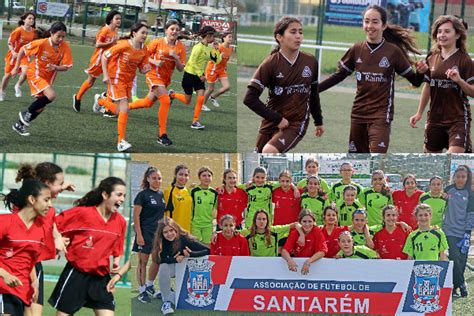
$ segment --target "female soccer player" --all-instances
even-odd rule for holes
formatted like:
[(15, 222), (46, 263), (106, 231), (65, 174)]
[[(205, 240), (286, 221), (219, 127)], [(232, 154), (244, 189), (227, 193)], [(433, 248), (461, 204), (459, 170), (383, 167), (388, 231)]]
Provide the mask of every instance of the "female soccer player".
[[(9, 81), (12, 76), (11, 72), (16, 64), (19, 53), (22, 47), (35, 39), (37, 36), (35, 29), (35, 22), (36, 18), (35, 14), (31, 12), (27, 12), (21, 16), (18, 25), (19, 25), (10, 35), (8, 41), (8, 52), (5, 58), (5, 69), (0, 88), (0, 101), (4, 101), (6, 93), (5, 91)], [(26, 78), (28, 67), (28, 58), (24, 55), (20, 61), (21, 73), (17, 82), (14, 87), (15, 91), (15, 97), (21, 97), (22, 95), (21, 86)]]
[(118, 37), (118, 31), (121, 24), (121, 13), (115, 10), (111, 10), (107, 15), (105, 21), (106, 25), (102, 27), (96, 35), (95, 48), (91, 57), (88, 68), (84, 72), (89, 76), (82, 84), (78, 92), (73, 95), (73, 108), (75, 112), (80, 112), (81, 100), (86, 91), (92, 87), (97, 79), (102, 73), (102, 57), (103, 53), (117, 43)]
[[(261, 64), (252, 78), (243, 103), (262, 118), (255, 150), (261, 153), (284, 153), (296, 146), (305, 134), (309, 123), (309, 113), (313, 118), (316, 126), (315, 135), (319, 137), (324, 133), (324, 129), (318, 90), (318, 63), (315, 57), (299, 50), (303, 39), (303, 31), (301, 22), (297, 18), (289, 17), (284, 17), (276, 23), (274, 30), (274, 36), (278, 46)], [(266, 86), (269, 90), (269, 98), (266, 104), (259, 99)]]
[(154, 261), (160, 265), (158, 276), (160, 292), (162, 292), (163, 302), (161, 309), (162, 313), (166, 315), (174, 312), (171, 304), (175, 305), (175, 295), (171, 288), (171, 279), (175, 277), (175, 264), (181, 262), (187, 257), (200, 257), (211, 254), (209, 248), (205, 245), (196, 240), (196, 238), (183, 229), (180, 225), (171, 218), (166, 217), (158, 222), (158, 227), (155, 236), (152, 257)]
[(146, 98), (134, 102), (129, 105), (130, 110), (151, 107), (157, 99), (160, 104), (158, 113), (159, 131), (157, 142), (162, 145), (167, 146), (173, 144), (169, 138), (166, 131), (168, 114), (171, 103), (167, 88), (170, 84), (172, 75), (174, 70), (183, 71), (186, 60), (186, 51), (184, 45), (178, 40), (179, 30), (179, 24), (177, 20), (172, 19), (167, 21), (165, 28), (166, 37), (153, 40), (147, 46), (149, 56), (149, 62), (152, 66), (150, 71), (146, 74), (146, 81), (150, 90)]
[(193, 200), (186, 186), (189, 179), (189, 168), (185, 165), (180, 164), (175, 167), (173, 183), (164, 191), (164, 196), (166, 204), (165, 215), (172, 218), (185, 230), (189, 232), (191, 228), (192, 210)]
[(28, 83), (31, 89), (31, 93), (36, 99), (27, 110), (19, 113), (19, 121), (12, 125), (13, 130), (22, 136), (29, 136), (30, 134), (27, 129), (33, 120), (37, 118), (45, 109), (46, 105), (52, 102), (56, 96), (56, 92), (52, 84), (58, 72), (66, 71), (72, 67), (73, 62), (71, 50), (69, 44), (64, 41), (67, 30), (63, 22), (54, 22), (49, 31), (50, 37), (33, 41), (22, 47), (18, 54), (16, 65), (10, 74), (15, 75), (17, 72), (25, 55), (32, 58), (27, 73)]
[(446, 187), (445, 191), (447, 198), (447, 205), (443, 222), (443, 229), (446, 235), (449, 247), (449, 260), (454, 261), (453, 276), (453, 293), (457, 293), (458, 288), (462, 297), (466, 297), (468, 292), (464, 277), (464, 273), (466, 265), (472, 229), (474, 226), (474, 212), (468, 206), (469, 197), (473, 194), (471, 191), (472, 173), (469, 167), (465, 165), (459, 165), (455, 171), (452, 180), (452, 184)]
[(373, 237), (375, 233), (374, 229), (370, 229), (367, 223), (367, 218), (368, 216), (366, 210), (360, 209), (352, 213), (352, 220), (353, 224), (350, 227), (350, 231), (353, 238), (354, 244), (360, 246), (366, 246), (371, 249), (374, 249)]
[(330, 189), (330, 197), (329, 195), (330, 200), (336, 203), (336, 205), (341, 204), (344, 198), (343, 193), (344, 189), (349, 185), (350, 185), (357, 189), (356, 196), (362, 192), (362, 186), (356, 182), (352, 181), (352, 176), (354, 172), (354, 169), (351, 162), (343, 162), (340, 167), (340, 174), (342, 178), (341, 180), (333, 184)]
[[(232, 44), (233, 40), (233, 33), (224, 33), (222, 36), (222, 41), (223, 43), (219, 45), (219, 50), (222, 58), (221, 62), (217, 64), (212, 61), (209, 61), (205, 73), (208, 86), (207, 90), (205, 92), (205, 97), (204, 101), (203, 110), (208, 109), (205, 105), (209, 98), (213, 106), (217, 107), (221, 106), (217, 100), (218, 97), (230, 89), (230, 84), (228, 79), (227, 68), (227, 64), (232, 54), (233, 49), (230, 45)], [(217, 92), (213, 93), (217, 81), (221, 81), (220, 82), (222, 86)]]
[(139, 192), (135, 198), (133, 212), (134, 227), (136, 233), (133, 251), (138, 253), (138, 275), (139, 291), (138, 300), (143, 303), (148, 303), (157, 293), (154, 288), (154, 281), (157, 275), (159, 266), (156, 263), (152, 262), (148, 271), (148, 277), (146, 280), (146, 274), (149, 256), (152, 250), (153, 239), (158, 225), (158, 221), (164, 217), (165, 207), (164, 197), (161, 190), (162, 176), (160, 171), (153, 167), (148, 167), (143, 176), (141, 184), (142, 191)]
[[(349, 153), (386, 153), (389, 148), (391, 124), (394, 113), (394, 85), (396, 73), (404, 77), (415, 86), (420, 86), (423, 80), (423, 75), (413, 71), (409, 53), (420, 54), (409, 29), (404, 29), (397, 25), (387, 24), (387, 13), (381, 6), (371, 5), (365, 10), (363, 20), (363, 28), (366, 35), (366, 40), (356, 44), (349, 49), (339, 62), (338, 71), (319, 84), (319, 91), (322, 92), (337, 84), (356, 71), (357, 91), (352, 109), (349, 142)], [(417, 71), (426, 72), (426, 65), (418, 61)]]
[(416, 219), (413, 212), (415, 208), (418, 204), (420, 196), (425, 192), (417, 188), (417, 182), (415, 176), (412, 174), (407, 174), (403, 180), (403, 189), (399, 190), (395, 190), (392, 194), (393, 204), (397, 207), (398, 211), (398, 217), (400, 221), (403, 221), (409, 225), (412, 229), (416, 229), (417, 226)]
[(356, 259), (378, 259), (377, 253), (373, 250), (365, 246), (359, 245), (354, 245), (353, 237), (350, 232), (344, 230), (339, 236), (339, 244), (340, 250), (335, 258)]
[(474, 97), (474, 68), (466, 46), (467, 28), (459, 18), (451, 15), (445, 15), (437, 18), (432, 27), (432, 37), (434, 44), (426, 60), (429, 70), (425, 76), (425, 83), (422, 92), (417, 113), (410, 118), (410, 125), (415, 128), (417, 123), (421, 118), (429, 101), (430, 107), (425, 129), (425, 137), (424, 152), (441, 152), (445, 148), (451, 153), (472, 152), (470, 133), (471, 114), (468, 97)]
[[(122, 254), (126, 229), (126, 221), (118, 211), (125, 199), (126, 189), (124, 180), (114, 177), (108, 177), (100, 182), (99, 186), (89, 192), (83, 197), (75, 202), (76, 206), (63, 212), (56, 217), (56, 221), (59, 231), (71, 240), (66, 257), (68, 261), (58, 281), (48, 302), (58, 311), (56, 315), (60, 316), (77, 313), (83, 306), (94, 309), (95, 315), (114, 315), (115, 304), (113, 294), (107, 291), (106, 287), (111, 278), (109, 274), (119, 271), (119, 265)], [(113, 256), (113, 271), (110, 270), (110, 256)]]
[(342, 192), (343, 200), (335, 204), (339, 210), (339, 225), (343, 226), (347, 226), (352, 224), (353, 213), (357, 210), (364, 208), (360, 202), (357, 198), (357, 192), (358, 192), (356, 187), (351, 185), (347, 185)]
[[(407, 254), (409, 260), (448, 260), (445, 252), (448, 248), (448, 242), (445, 234), (441, 229), (436, 230), (431, 227), (431, 208), (425, 204), (420, 204), (415, 208), (415, 213), (418, 223), (418, 229), (410, 233), (403, 248), (403, 252)], [(455, 244), (453, 248), (457, 248)], [(449, 248), (451, 253), (451, 248)]]
[(431, 222), (433, 226), (437, 226), (441, 228), (443, 221), (444, 213), (446, 209), (446, 198), (444, 197), (443, 186), (443, 179), (439, 176), (434, 176), (430, 179), (429, 186), (429, 192), (424, 193), (420, 196), (419, 201), (420, 205), (422, 203), (430, 206), (432, 210), (432, 220)]
[(323, 190), (320, 185), (320, 178), (313, 175), (307, 177), (305, 192), (301, 195), (301, 205), (300, 209), (308, 209), (312, 211), (315, 216), (316, 224), (323, 224), (323, 209), (327, 206), (329, 201), (328, 196)]
[(348, 226), (338, 226), (338, 212), (337, 208), (333, 205), (329, 205), (324, 208), (323, 214), (324, 220), (324, 225), (321, 230), (325, 238), (325, 242), (328, 249), (327, 254), (326, 252), (325, 257), (330, 258), (335, 258), (340, 249), (339, 244), (339, 236), (341, 232), (349, 230)]
[(148, 26), (141, 23), (137, 23), (132, 26), (130, 34), (128, 38), (119, 41), (108, 50), (103, 53), (101, 58), (102, 62), (103, 81), (108, 84), (107, 98), (101, 98), (97, 100), (98, 105), (105, 107), (116, 115), (118, 112), (118, 120), (117, 124), (118, 134), (117, 150), (122, 152), (133, 146), (125, 140), (126, 128), (128, 119), (129, 103), (131, 99), (131, 91), (133, 79), (136, 74), (137, 67), (142, 74), (146, 73), (151, 69), (148, 60), (148, 53), (144, 43), (148, 33)]
[(236, 231), (236, 224), (233, 216), (228, 214), (221, 217), (219, 224), (223, 231), (218, 232), (215, 238), (211, 244), (211, 255), (230, 256), (250, 256), (249, 246), (245, 237)]
[(0, 312), (4, 315), (23, 315), (25, 306), (28, 306), (38, 298), (39, 284), (34, 267), (45, 247), (45, 234), (50, 233), (46, 231), (41, 218), (45, 217), (51, 207), (51, 193), (48, 187), (40, 181), (34, 180), (25, 180), (19, 190), (15, 189), (3, 197), (6, 207), (11, 210), (18, 209), (19, 211), (12, 214), (6, 214), (0, 215), (0, 255), (2, 259), (0, 263)]
[(301, 210), (298, 220), (302, 227), (303, 232), (305, 236), (305, 244), (302, 246), (297, 242), (299, 233), (296, 229), (291, 231), (285, 244), (282, 250), (282, 257), (286, 260), (290, 271), (296, 272), (298, 267), (296, 263), (291, 257), (305, 257), (309, 258), (304, 263), (301, 272), (304, 275), (308, 274), (311, 263), (312, 263), (324, 257), (328, 250), (325, 241), (324, 236), (320, 229), (315, 224), (315, 215), (309, 210)]
[(374, 241), (375, 248), (381, 259), (395, 259), (402, 260), (407, 259), (407, 255), (402, 251), (405, 244), (408, 234), (402, 227), (401, 225), (397, 224), (398, 218), (398, 212), (396, 207), (392, 205), (387, 205), (382, 209), (383, 223), (383, 228), (374, 235)]
[[(200, 115), (204, 102), (205, 86), (204, 82), (205, 78), (205, 69), (208, 62), (210, 60), (217, 64), (221, 63), (221, 55), (218, 48), (218, 44), (214, 40), (215, 29), (210, 26), (204, 26), (199, 33), (201, 41), (193, 47), (191, 54), (184, 68), (184, 72), (182, 80), (182, 84), (185, 94), (175, 93), (172, 89), (169, 92), (171, 99), (176, 99), (187, 105), (191, 102), (193, 90), (196, 92), (197, 96), (196, 104), (194, 110), (194, 117), (190, 128), (197, 129), (203, 129), (206, 127), (199, 122)], [(213, 47), (208, 47), (210, 43)]]
[(381, 225), (382, 221), (382, 213), (381, 211), (384, 206), (389, 204), (393, 204), (391, 191), (389, 187), (387, 186), (385, 176), (383, 170), (376, 170), (372, 172), (372, 183), (371, 181), (372, 186), (364, 189), (360, 195), (360, 202), (362, 203), (368, 214), (368, 225)]
[(279, 187), (273, 190), (272, 195), (272, 201), (275, 206), (273, 211), (274, 215), (273, 224), (276, 225), (284, 225), (292, 223), (297, 221), (299, 213), (301, 209), (300, 202), (301, 204), (300, 197), (295, 197), (294, 191), (292, 189), (292, 178), (291, 174), (289, 170), (283, 170), (279, 175)]
[(200, 184), (191, 190), (192, 206), (191, 234), (197, 238), (197, 239), (205, 244), (210, 245), (213, 229), (213, 220), (216, 217), (217, 201), (218, 192), (210, 186), (212, 181), (213, 173), (209, 167), (201, 167), (198, 171), (198, 177), (200, 181)]
[(318, 175), (319, 167), (319, 163), (316, 159), (312, 158), (308, 158), (305, 163), (305, 169), (307, 176), (299, 181), (296, 186), (301, 189), (305, 188), (307, 183), (307, 177), (311, 176), (315, 176), (319, 179), (320, 185), (322, 189), (325, 193), (329, 194), (330, 192), (329, 186), (326, 181)]
[(237, 174), (235, 170), (231, 169), (226, 169), (223, 174), (223, 189), (217, 188), (218, 194), (217, 221), (218, 225), (217, 230), (220, 230), (221, 228), (219, 224), (223, 215), (229, 214), (233, 216), (236, 223), (236, 229), (242, 229), (243, 219), (243, 214), (247, 205), (248, 199), (246, 192), (242, 189), (236, 187), (237, 183)]

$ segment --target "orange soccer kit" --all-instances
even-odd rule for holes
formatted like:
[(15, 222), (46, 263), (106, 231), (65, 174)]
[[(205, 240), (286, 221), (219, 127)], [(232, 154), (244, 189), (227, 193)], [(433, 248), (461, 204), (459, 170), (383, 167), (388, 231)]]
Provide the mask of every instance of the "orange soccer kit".
[(231, 56), (233, 51), (232, 47), (225, 47), (224, 44), (220, 44), (219, 49), (222, 58), (221, 62), (217, 64), (213, 61), (209, 61), (205, 72), (207, 83), (215, 83), (219, 79), (223, 78), (227, 78), (228, 76), (226, 71), (227, 63)]
[[(36, 32), (34, 28), (30, 31), (27, 31), (21, 26), (15, 29), (10, 35), (8, 40), (8, 44), (12, 47), (15, 54), (19, 53), (21, 48), (32, 41), (36, 38)], [(12, 51), (9, 50), (5, 58), (5, 74), (10, 74), (14, 67), (17, 61), (17, 59), (13, 57)], [(24, 56), (21, 61), (20, 64), (21, 67), (28, 67), (28, 57)]]

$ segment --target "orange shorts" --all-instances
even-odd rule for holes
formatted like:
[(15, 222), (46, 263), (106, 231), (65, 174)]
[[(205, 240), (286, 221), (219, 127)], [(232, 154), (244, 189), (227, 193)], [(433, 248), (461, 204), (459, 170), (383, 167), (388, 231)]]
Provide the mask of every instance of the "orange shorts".
[(226, 71), (224, 70), (220, 70), (222, 71), (216, 70), (218, 71), (214, 71), (208, 72), (206, 74), (206, 79), (208, 83), (213, 83), (217, 82), (218, 79), (227, 78), (228, 76)]
[(112, 101), (116, 101), (124, 99), (128, 99), (127, 100), (131, 99), (131, 92), (133, 84), (133, 80), (128, 83), (119, 82), (116, 84), (109, 84), (108, 87), (107, 95)]
[(171, 80), (165, 80), (165, 78), (160, 77), (155, 74), (147, 74), (146, 78), (146, 82), (150, 90), (155, 86), (159, 86), (166, 87), (170, 86)]
[[(16, 59), (14, 60), (12, 59), (12, 55), (10, 51), (9, 51), (6, 56), (5, 59), (5, 68), (4, 73), (6, 74), (10, 74), (14, 67), (16, 63)], [(28, 67), (29, 63), (28, 57), (27, 56), (23, 56), (20, 63), (20, 67)]]
[(101, 64), (97, 65), (93, 65), (84, 71), (86, 73), (91, 76), (95, 78), (97, 78), (103, 73), (102, 66)]
[(44, 79), (45, 78), (37, 77), (32, 77), (28, 76), (27, 80), (30, 87), (31, 93), (31, 95), (36, 96), (40, 96), (44, 90), (48, 88), (51, 84), (49, 81)]

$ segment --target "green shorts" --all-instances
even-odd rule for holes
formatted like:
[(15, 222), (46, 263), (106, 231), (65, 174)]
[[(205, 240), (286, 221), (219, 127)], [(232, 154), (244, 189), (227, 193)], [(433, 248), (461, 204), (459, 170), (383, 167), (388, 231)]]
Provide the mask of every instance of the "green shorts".
[(197, 238), (200, 241), (206, 244), (210, 244), (213, 231), (213, 226), (203, 227), (199, 227), (191, 223), (191, 234)]

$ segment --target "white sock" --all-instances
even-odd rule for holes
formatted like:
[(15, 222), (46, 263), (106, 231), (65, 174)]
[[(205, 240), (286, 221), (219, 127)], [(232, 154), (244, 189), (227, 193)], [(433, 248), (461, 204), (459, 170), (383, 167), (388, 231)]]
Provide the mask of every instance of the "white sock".
[(149, 287), (154, 285), (154, 280), (147, 280), (146, 283), (146, 287)]
[(146, 288), (146, 286), (144, 285), (140, 286), (139, 287), (139, 293), (141, 293), (145, 292)]

